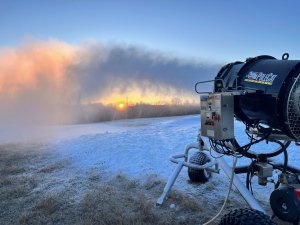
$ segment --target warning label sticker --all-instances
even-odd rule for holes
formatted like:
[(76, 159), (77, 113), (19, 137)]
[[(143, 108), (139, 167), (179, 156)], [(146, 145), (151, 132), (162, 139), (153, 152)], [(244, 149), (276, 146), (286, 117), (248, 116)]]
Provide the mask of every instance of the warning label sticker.
[(207, 101), (207, 97), (205, 96), (206, 97), (201, 97), (201, 101)]
[(207, 136), (215, 137), (214, 136), (214, 130), (207, 130)]

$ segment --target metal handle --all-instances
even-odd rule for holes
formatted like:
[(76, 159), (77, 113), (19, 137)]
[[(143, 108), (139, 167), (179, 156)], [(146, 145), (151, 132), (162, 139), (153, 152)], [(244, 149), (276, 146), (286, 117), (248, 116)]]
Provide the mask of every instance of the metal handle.
[(210, 94), (213, 92), (198, 92), (197, 89), (197, 85), (201, 83), (213, 82), (216, 80), (208, 80), (210, 81), (197, 82), (195, 85), (195, 92), (199, 94), (205, 94), (206, 93)]

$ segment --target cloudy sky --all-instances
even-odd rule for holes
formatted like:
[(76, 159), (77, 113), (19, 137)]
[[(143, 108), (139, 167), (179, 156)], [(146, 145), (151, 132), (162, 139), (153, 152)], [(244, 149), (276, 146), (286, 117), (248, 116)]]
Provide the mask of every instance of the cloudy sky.
[[(109, 104), (123, 101), (128, 97), (131, 102), (148, 102), (169, 101), (175, 97), (191, 101), (199, 100), (199, 96), (193, 91), (196, 82), (212, 79), (223, 65), (235, 61), (243, 61), (248, 57), (263, 55), (271, 55), (280, 59), (283, 53), (290, 53), (290, 59), (300, 59), (300, 47), (298, 43), (300, 19), (298, 15), (300, 1), (255, 1), (153, 1), (106, 1), (96, 0), (78, 1), (74, 0), (28, 1), (2, 0), (0, 4), (0, 72), (0, 117), (5, 120), (5, 116), (25, 108), (36, 109), (27, 111), (27, 115), (39, 115), (42, 111), (47, 112), (55, 106), (97, 103)], [(201, 87), (203, 91), (211, 91), (212, 84), (206, 84)]]

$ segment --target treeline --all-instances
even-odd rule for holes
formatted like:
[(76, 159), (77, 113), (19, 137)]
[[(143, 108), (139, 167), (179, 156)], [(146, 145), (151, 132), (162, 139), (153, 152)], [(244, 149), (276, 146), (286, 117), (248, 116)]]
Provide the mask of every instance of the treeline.
[(141, 105), (130, 106), (122, 113), (126, 114), (127, 119), (142, 118), (162, 117), (173, 116), (179, 116), (184, 115), (199, 114), (200, 112), (200, 106), (198, 105), (159, 105), (139, 104)]
[(133, 106), (128, 106), (121, 110), (117, 107), (113, 106), (105, 106), (101, 104), (87, 104), (89, 105), (72, 106), (71, 110), (72, 112), (72, 116), (67, 118), (64, 122), (64, 124), (71, 124), (94, 123), (108, 121), (118, 120), (125, 119), (148, 118), (158, 117), (179, 116), (185, 115), (200, 114), (200, 106), (195, 104), (189, 104), (167, 105), (161, 105), (141, 104), (137, 104)]
[[(188, 99), (182, 100), (182, 99), (178, 97), (175, 97), (170, 100), (171, 101), (163, 100), (152, 102), (142, 102), (144, 101), (137, 102), (133, 102), (129, 101), (128, 103), (122, 102), (123, 103), (129, 106), (144, 105), (194, 105), (198, 104), (197, 101), (193, 100), (194, 101), (189, 101)], [(112, 104), (108, 104), (108, 106), (116, 106), (119, 104), (117, 103), (110, 103)]]

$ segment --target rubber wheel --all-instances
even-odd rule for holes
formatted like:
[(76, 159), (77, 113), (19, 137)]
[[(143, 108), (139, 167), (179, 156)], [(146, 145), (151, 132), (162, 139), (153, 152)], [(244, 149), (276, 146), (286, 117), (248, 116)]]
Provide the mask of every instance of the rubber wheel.
[[(201, 170), (190, 168), (188, 168), (188, 175), (191, 181), (196, 182), (203, 182), (203, 183), (208, 181), (211, 175), (211, 173), (206, 171), (205, 169)], [(199, 165), (203, 165), (212, 160), (203, 152), (196, 152), (190, 157), (189, 162), (191, 163)]]
[(260, 211), (253, 209), (236, 209), (226, 214), (222, 217), (220, 222), (219, 225), (276, 225), (276, 223), (267, 215)]

